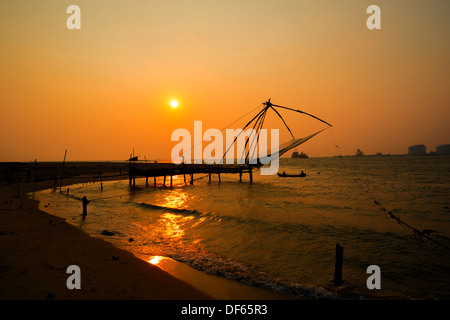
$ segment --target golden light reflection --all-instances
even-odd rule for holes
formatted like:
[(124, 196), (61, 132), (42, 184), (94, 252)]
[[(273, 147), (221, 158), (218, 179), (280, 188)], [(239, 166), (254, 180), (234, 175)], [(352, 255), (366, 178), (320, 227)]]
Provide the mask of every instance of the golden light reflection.
[(166, 220), (165, 223), (165, 235), (172, 238), (181, 238), (185, 233), (183, 229), (181, 228), (179, 224), (183, 223), (189, 220), (191, 220), (195, 217), (189, 216), (185, 217), (169, 213), (164, 213), (166, 214), (163, 214), (162, 218)]
[(163, 260), (164, 257), (162, 256), (153, 256), (148, 262), (154, 265), (158, 265), (159, 261), (160, 263), (162, 259)]
[(175, 190), (172, 192), (164, 198), (165, 202), (162, 204), (164, 207), (173, 208), (180, 208), (183, 206), (187, 199), (187, 193), (177, 190)]

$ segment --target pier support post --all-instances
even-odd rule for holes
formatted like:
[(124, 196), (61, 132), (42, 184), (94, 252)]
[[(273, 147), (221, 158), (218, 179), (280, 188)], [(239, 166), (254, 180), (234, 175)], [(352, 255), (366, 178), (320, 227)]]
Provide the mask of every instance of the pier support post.
[(221, 178), (220, 174), (220, 170), (218, 167), (218, 174), (219, 184), (221, 184)]
[(173, 186), (173, 177), (171, 174), (170, 179), (170, 188), (174, 187)]
[(250, 164), (249, 169), (250, 182), (253, 182), (253, 180), (252, 167)]
[(152, 177), (154, 178), (154, 186), (156, 189), (156, 176)]
[(191, 173), (190, 185), (193, 185), (194, 176), (195, 175)]
[(209, 178), (209, 182), (211, 182), (211, 168), (209, 164), (208, 168)]
[(239, 181), (242, 182), (242, 168), (239, 172)]
[(343, 255), (343, 247), (338, 244), (336, 244), (336, 259), (335, 266), (334, 281), (334, 285), (336, 286), (340, 286), (342, 283), (342, 275)]
[(166, 187), (166, 177), (164, 174), (163, 187)]
[(132, 181), (132, 170), (131, 161), (130, 159), (129, 166), (129, 184), (131, 187)]

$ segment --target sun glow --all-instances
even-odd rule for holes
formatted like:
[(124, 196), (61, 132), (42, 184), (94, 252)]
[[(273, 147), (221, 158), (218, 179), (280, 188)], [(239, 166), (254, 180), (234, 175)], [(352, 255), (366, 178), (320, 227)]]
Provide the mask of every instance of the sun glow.
[(178, 105), (178, 101), (174, 100), (173, 99), (170, 103), (170, 106), (173, 108), (177, 108), (179, 104)]

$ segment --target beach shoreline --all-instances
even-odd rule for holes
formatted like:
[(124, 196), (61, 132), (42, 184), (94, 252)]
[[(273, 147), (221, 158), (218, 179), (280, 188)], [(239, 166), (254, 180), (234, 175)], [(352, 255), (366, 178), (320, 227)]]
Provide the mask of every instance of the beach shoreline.
[[(38, 183), (17, 181), (0, 187), (0, 217), (1, 225), (0, 234), (1, 238), (0, 245), (0, 280), (2, 284), (0, 299), (7, 300), (40, 300), (49, 299), (78, 300), (190, 300), (231, 299), (275, 300), (293, 299), (287, 295), (282, 295), (263, 288), (256, 288), (234, 281), (215, 276), (211, 276), (190, 268), (183, 264), (167, 258), (157, 267), (139, 258), (132, 253), (117, 247), (103, 239), (92, 237), (82, 230), (60, 218), (40, 210), (38, 201), (26, 195), (37, 191), (62, 186), (66, 187), (80, 182), (80, 177), (68, 177), (60, 184), (48, 179)], [(68, 290), (66, 283), (69, 276), (66, 269), (71, 265), (79, 265), (81, 272), (81, 290)]]

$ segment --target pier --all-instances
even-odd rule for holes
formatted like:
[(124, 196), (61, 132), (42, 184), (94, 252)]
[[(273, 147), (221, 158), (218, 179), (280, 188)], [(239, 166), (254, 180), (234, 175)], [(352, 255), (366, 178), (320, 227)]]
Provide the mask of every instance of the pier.
[(130, 159), (129, 170), (129, 185), (136, 186), (135, 178), (146, 178), (146, 182), (148, 185), (148, 179), (153, 177), (155, 186), (156, 178), (160, 177), (164, 177), (164, 185), (166, 185), (166, 178), (170, 177), (170, 187), (172, 187), (172, 177), (175, 176), (182, 175), (185, 183), (194, 184), (194, 174), (204, 174), (208, 175), (210, 181), (212, 181), (212, 175), (218, 175), (219, 184), (221, 181), (221, 174), (239, 174), (239, 181), (242, 181), (242, 175), (248, 173), (249, 175), (250, 182), (253, 182), (253, 170), (257, 165), (245, 164), (185, 164), (163, 163), (138, 163), (134, 160)]

